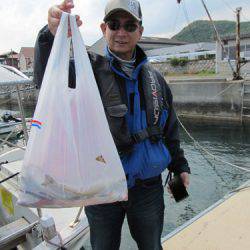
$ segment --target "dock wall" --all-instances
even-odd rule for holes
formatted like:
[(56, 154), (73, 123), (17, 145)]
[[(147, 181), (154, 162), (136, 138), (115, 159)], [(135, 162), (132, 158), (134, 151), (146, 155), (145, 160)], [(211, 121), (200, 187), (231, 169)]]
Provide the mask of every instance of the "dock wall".
[[(218, 78), (204, 79), (199, 78), (193, 79), (184, 78), (182, 79), (166, 79), (172, 91), (174, 99), (174, 106), (179, 116), (186, 119), (197, 122), (207, 122), (216, 123), (220, 122), (233, 123), (242, 123), (242, 118), (241, 114), (242, 110), (242, 99), (243, 81), (228, 81), (225, 79)], [(0, 94), (0, 109), (13, 110), (18, 110), (17, 98), (17, 94), (14, 90), (11, 94)], [(35, 107), (39, 91), (39, 90), (33, 88), (32, 90), (24, 91), (21, 94), (24, 107)]]
[(216, 122), (220, 121), (227, 122), (232, 122), (241, 123), (242, 97), (243, 81), (227, 81), (224, 79), (207, 79), (203, 80), (197, 79), (182, 80), (170, 81), (169, 85), (172, 91), (174, 99), (174, 105), (178, 114), (182, 117), (190, 119), (196, 119), (200, 121), (205, 121)]

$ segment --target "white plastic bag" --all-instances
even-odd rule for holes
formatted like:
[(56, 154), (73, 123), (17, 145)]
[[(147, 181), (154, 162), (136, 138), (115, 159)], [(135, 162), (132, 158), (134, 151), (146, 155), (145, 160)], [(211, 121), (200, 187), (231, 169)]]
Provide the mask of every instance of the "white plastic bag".
[[(22, 205), (33, 207), (68, 207), (108, 203), (127, 199), (127, 188), (126, 179), (118, 153), (111, 135), (98, 89), (87, 53), (74, 16), (63, 13), (54, 42), (45, 73), (34, 116), (30, 135), (24, 159), (21, 178), (21, 188), (18, 203)], [(68, 30), (68, 16), (70, 21), (76, 72), (76, 89), (68, 88), (68, 74), (70, 51), (70, 40), (67, 36)]]

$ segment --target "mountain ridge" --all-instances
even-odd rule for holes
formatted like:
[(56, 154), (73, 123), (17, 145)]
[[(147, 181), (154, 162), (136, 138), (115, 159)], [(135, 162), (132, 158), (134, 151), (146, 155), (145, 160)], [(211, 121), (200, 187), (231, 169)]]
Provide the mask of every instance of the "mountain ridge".
[[(172, 37), (172, 39), (176, 39), (180, 41), (191, 43), (206, 42), (211, 42), (215, 41), (214, 37), (215, 37), (213, 26), (210, 21), (204, 20), (196, 20), (185, 27), (178, 33)], [(220, 20), (218, 21), (214, 21), (216, 27), (221, 37), (229, 35), (235, 34), (236, 30), (236, 22), (232, 21), (224, 20)], [(250, 22), (241, 22), (241, 34), (244, 34), (249, 33), (250, 35)]]

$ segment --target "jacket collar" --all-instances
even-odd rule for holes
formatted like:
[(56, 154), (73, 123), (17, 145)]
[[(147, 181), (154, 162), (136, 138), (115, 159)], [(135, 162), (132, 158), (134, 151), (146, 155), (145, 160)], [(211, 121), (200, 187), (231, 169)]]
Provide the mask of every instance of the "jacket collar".
[[(145, 53), (140, 46), (136, 45), (136, 57), (135, 68), (132, 79), (133, 78), (135, 79), (137, 78), (141, 68), (146, 62), (147, 64), (147, 57)], [(106, 56), (110, 63), (110, 66), (113, 71), (119, 75), (125, 78), (128, 78), (122, 71), (120, 68), (120, 64), (118, 60), (109, 52), (108, 47), (106, 47)]]

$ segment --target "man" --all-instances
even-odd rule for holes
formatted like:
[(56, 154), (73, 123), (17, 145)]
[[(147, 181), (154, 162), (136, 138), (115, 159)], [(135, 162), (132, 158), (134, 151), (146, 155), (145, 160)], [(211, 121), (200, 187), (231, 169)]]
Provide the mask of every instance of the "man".
[[(103, 103), (111, 132), (122, 162), (127, 179), (128, 187), (128, 201), (84, 207), (89, 222), (91, 245), (94, 250), (118, 250), (120, 245), (121, 228), (126, 215), (132, 237), (136, 242), (139, 249), (148, 250), (156, 250), (161, 249), (161, 235), (163, 227), (164, 208), (163, 189), (161, 174), (166, 168), (180, 176), (185, 186), (188, 187), (190, 169), (179, 144), (178, 122), (173, 108), (171, 92), (164, 79), (148, 62), (145, 53), (137, 44), (143, 33), (141, 6), (137, 0), (111, 0), (106, 4), (104, 21), (101, 25), (101, 29), (107, 42), (106, 57), (89, 53), (90, 59)], [(41, 30), (36, 43), (35, 56), (35, 73), (34, 77), (36, 84), (40, 86), (62, 11), (70, 12), (73, 7), (72, 1), (65, 1), (60, 5), (50, 8), (48, 16), (48, 25)], [(75, 84), (74, 63), (70, 62), (69, 87), (74, 88)], [(82, 24), (79, 16), (76, 17), (78, 26)]]

